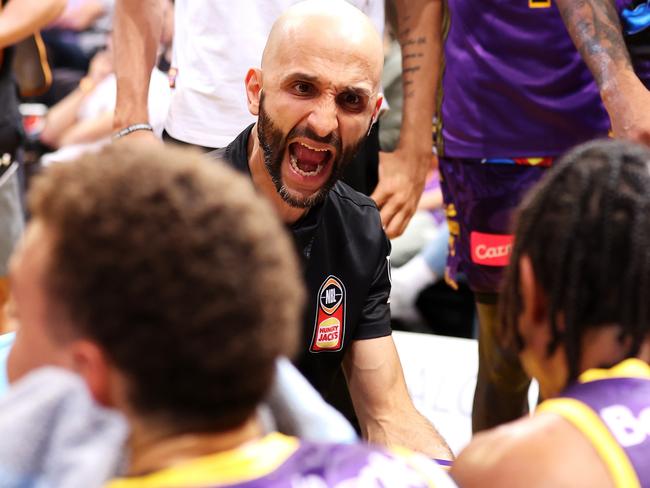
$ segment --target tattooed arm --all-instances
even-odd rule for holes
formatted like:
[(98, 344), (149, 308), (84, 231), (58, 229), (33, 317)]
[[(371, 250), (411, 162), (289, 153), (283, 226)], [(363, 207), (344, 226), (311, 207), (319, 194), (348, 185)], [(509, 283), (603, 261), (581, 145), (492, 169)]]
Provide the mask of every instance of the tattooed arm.
[(441, 39), (442, 9), (441, 0), (394, 0), (396, 4), (398, 28), (398, 38), (402, 51), (403, 79), (403, 113), (400, 140), (394, 152), (390, 153), (380, 152), (379, 183), (372, 197), (381, 209), (382, 222), (389, 237), (395, 237), (401, 234), (417, 207), (432, 160), (432, 124), (441, 55)]
[(623, 37), (618, 14), (613, 0), (557, 0), (558, 6), (568, 30), (575, 44), (594, 76), (599, 87), (603, 101), (609, 114), (615, 136), (627, 138), (650, 145), (650, 93), (635, 74)]

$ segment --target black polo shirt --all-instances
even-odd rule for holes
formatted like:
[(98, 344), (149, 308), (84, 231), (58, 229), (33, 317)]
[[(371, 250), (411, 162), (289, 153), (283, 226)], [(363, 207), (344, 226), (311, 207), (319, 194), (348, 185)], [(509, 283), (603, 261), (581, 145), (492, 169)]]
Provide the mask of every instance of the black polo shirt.
[[(352, 341), (383, 337), (391, 334), (389, 307), (390, 282), (389, 267), (390, 244), (382, 228), (378, 209), (372, 200), (339, 181), (334, 186), (323, 203), (310, 209), (307, 214), (289, 227), (301, 259), (307, 291), (307, 302), (304, 314), (302, 346), (296, 361), (297, 367), (324, 396), (328, 396), (330, 386), (346, 352)], [(246, 128), (228, 147), (209, 153), (213, 157), (223, 159), (242, 172), (250, 175), (247, 148), (253, 125)]]

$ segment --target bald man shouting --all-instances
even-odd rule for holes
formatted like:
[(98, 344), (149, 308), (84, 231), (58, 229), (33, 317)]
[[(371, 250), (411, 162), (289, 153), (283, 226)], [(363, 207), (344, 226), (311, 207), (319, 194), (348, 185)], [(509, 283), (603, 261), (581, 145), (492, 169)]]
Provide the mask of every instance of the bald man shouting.
[(439, 458), (450, 458), (450, 451), (432, 425), (417, 412), (409, 397), (391, 333), (388, 299), (390, 290), (389, 261), (390, 245), (381, 227), (380, 214), (374, 202), (338, 180), (342, 169), (349, 163), (368, 132), (382, 102), (378, 91), (383, 62), (382, 42), (367, 16), (346, 2), (309, 0), (292, 6), (275, 23), (264, 51), (261, 69), (249, 69), (245, 80), (249, 111), (259, 119), (246, 129), (228, 146), (212, 153), (250, 175), (254, 184), (270, 201), (292, 233), (301, 259), (309, 296), (304, 318), (302, 347), (297, 362), (299, 369), (325, 397), (331, 399), (336, 376), (342, 365), (351, 399), (364, 437), (378, 443), (403, 445)]

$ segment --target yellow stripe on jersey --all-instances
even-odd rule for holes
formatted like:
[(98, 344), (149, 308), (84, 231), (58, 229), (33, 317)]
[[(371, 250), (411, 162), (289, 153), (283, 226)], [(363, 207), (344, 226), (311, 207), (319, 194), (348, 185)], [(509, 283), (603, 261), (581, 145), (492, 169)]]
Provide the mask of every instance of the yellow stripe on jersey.
[(558, 398), (545, 401), (537, 408), (536, 412), (545, 413), (545, 412), (557, 414), (571, 423), (587, 437), (596, 450), (610, 472), (616, 487), (635, 488), (640, 488), (640, 484), (636, 473), (624, 451), (594, 411), (585, 404), (577, 400), (569, 398)]
[(276, 433), (272, 433), (258, 441), (235, 449), (194, 459), (182, 464), (144, 476), (138, 477), (117, 479), (107, 484), (105, 488), (189, 488), (208, 485), (213, 486), (240, 483), (262, 477), (274, 471), (290, 457), (299, 448), (299, 439)]
[(581, 374), (578, 380), (581, 383), (585, 383), (599, 380), (617, 378), (643, 378), (650, 379), (650, 365), (639, 359), (632, 358), (623, 361), (612, 368), (606, 369), (590, 369)]

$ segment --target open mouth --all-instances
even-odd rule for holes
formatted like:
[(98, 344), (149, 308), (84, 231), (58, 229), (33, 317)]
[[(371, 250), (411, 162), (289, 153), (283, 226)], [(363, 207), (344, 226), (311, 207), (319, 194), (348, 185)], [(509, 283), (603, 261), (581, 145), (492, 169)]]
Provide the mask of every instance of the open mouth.
[(289, 145), (290, 164), (293, 170), (300, 175), (306, 177), (312, 177), (320, 174), (330, 160), (332, 155), (331, 151), (327, 149), (319, 149), (311, 146), (303, 142), (294, 142)]

